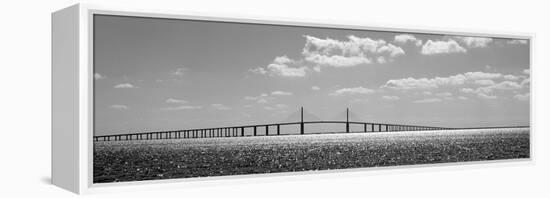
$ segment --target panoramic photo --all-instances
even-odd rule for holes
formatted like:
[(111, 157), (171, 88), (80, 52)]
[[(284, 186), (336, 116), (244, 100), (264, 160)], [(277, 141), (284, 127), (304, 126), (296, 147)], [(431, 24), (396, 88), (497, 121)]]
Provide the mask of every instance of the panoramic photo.
[(525, 39), (464, 35), (385, 31), (193, 20), (102, 15), (94, 14), (93, 19), (93, 183), (102, 183), (276, 173), (290, 173), (344, 169), (522, 159), (530, 159), (530, 41)]

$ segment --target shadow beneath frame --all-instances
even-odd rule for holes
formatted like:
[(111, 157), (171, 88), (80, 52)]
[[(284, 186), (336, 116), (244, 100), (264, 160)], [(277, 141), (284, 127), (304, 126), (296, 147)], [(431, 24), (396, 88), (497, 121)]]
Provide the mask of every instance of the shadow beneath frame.
[(40, 178), (40, 181), (44, 184), (48, 184), (48, 185), (52, 184), (52, 182), (51, 177), (47, 176), (44, 176)]

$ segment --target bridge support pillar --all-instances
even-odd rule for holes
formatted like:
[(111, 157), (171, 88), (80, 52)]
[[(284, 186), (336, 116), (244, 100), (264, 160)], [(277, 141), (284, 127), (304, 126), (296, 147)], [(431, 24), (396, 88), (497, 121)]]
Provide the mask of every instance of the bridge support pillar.
[(301, 107), (301, 115), (300, 130), (300, 134), (304, 134), (304, 127), (303, 112), (303, 107)]
[(347, 108), (346, 111), (346, 133), (349, 133), (350, 132), (349, 121), (349, 108)]
[(277, 135), (280, 135), (280, 125), (277, 125)]

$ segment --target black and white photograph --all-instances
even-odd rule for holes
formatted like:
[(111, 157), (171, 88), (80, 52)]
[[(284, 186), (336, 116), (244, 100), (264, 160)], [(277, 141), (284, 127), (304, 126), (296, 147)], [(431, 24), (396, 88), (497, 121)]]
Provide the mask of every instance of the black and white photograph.
[(308, 171), (346, 170), (364, 168), (467, 163), (531, 158), (530, 107), (530, 40), (501, 37), (360, 29), (164, 18), (94, 14), (93, 19), (93, 183), (104, 183), (278, 173), (302, 173)]

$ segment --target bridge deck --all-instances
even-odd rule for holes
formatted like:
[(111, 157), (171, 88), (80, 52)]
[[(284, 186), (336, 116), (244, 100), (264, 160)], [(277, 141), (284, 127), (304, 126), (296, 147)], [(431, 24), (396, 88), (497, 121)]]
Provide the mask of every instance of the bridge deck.
[[(257, 132), (258, 128), (265, 128), (265, 135), (281, 135), (280, 130), (280, 126), (296, 125), (300, 126), (300, 134), (306, 134), (304, 125), (321, 124), (345, 124), (345, 132), (350, 133), (350, 125), (363, 125), (363, 132), (385, 132), (408, 131), (444, 130), (459, 129), (457, 128), (435, 127), (427, 126), (380, 123), (361, 122), (347, 121), (305, 121), (303, 122), (270, 123), (255, 125), (247, 125), (224, 127), (200, 128), (180, 130), (165, 131), (145, 132), (129, 133), (112, 135), (94, 136), (94, 141), (102, 141), (137, 140), (168, 139), (193, 138), (233, 137), (241, 137), (245, 136), (245, 129), (253, 129), (253, 133), (252, 136), (258, 136)], [(269, 133), (269, 127), (276, 127), (276, 134)]]

